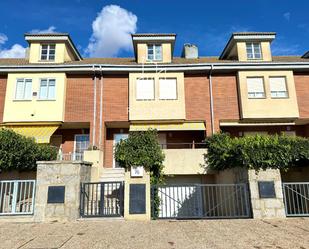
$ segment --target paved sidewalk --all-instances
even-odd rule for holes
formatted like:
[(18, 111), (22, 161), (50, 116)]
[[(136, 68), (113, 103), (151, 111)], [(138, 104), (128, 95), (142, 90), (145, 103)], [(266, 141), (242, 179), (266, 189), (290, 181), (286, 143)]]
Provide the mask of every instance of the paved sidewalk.
[(10, 249), (13, 248), (80, 248), (100, 248), (104, 249), (115, 248), (137, 249), (144, 248), (164, 249), (183, 248), (201, 249), (204, 248), (218, 248), (222, 249), (233, 248), (252, 248), (257, 249), (272, 248), (281, 249), (285, 248), (290, 249), (296, 248), (301, 249), (309, 249), (309, 218), (298, 219), (269, 220), (207, 220), (185, 221), (163, 221), (139, 222), (116, 220), (102, 220), (96, 221), (92, 220), (80, 221), (68, 223), (61, 223), (57, 222), (40, 224), (36, 223), (6, 223), (0, 222), (0, 248)]

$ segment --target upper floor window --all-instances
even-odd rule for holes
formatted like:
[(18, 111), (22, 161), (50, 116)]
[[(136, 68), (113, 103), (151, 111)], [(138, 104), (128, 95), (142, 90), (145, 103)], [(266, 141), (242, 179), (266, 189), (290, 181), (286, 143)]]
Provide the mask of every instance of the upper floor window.
[(260, 43), (246, 43), (247, 58), (248, 60), (253, 59), (262, 59), (262, 54), (261, 47)]
[(159, 93), (160, 99), (165, 100), (176, 100), (177, 98), (177, 80), (174, 78), (169, 78), (171, 79), (165, 78), (161, 78), (159, 81)]
[(248, 98), (265, 98), (264, 82), (262, 77), (250, 77), (248, 78), (247, 79), (247, 84)]
[(154, 79), (152, 78), (144, 79), (146, 78), (140, 78), (142, 79), (137, 79), (136, 84), (136, 100), (154, 100)]
[(16, 85), (15, 98), (17, 100), (31, 100), (32, 94), (32, 81), (31, 79), (27, 79), (21, 78), (23, 79), (17, 79)]
[(272, 98), (286, 98), (288, 97), (288, 93), (286, 83), (286, 78), (284, 77), (270, 77), (269, 79), (271, 95)]
[(41, 60), (47, 61), (46, 60), (52, 61), (55, 60), (55, 44), (44, 44), (42, 45), (41, 46)]
[(41, 79), (40, 86), (39, 95), (39, 99), (42, 100), (54, 100), (55, 98), (55, 91), (56, 83), (55, 79)]
[(152, 61), (161, 61), (162, 59), (162, 45), (160, 44), (148, 44), (147, 47), (147, 60)]

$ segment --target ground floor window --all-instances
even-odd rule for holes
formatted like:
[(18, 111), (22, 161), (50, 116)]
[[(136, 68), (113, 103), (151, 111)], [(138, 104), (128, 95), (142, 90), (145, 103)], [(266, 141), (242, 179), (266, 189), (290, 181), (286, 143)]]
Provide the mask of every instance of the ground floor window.
[(88, 149), (89, 145), (89, 134), (77, 134), (79, 135), (75, 135), (74, 150), (74, 160), (83, 160), (83, 152)]

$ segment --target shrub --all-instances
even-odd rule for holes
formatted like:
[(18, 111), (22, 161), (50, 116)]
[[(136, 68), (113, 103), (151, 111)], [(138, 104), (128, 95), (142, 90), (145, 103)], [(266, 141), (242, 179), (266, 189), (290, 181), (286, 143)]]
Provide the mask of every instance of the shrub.
[(208, 152), (204, 155), (205, 161), (211, 169), (220, 170), (237, 167), (241, 167), (251, 169), (256, 169), (256, 170), (269, 168), (287, 170), (291, 167), (301, 165), (305, 165), (309, 164), (309, 139), (298, 137), (292, 137), (281, 135), (262, 135), (248, 136), (236, 138), (231, 138), (228, 134), (220, 133), (206, 139), (206, 145)]
[(36, 161), (43, 160), (55, 160), (57, 156), (57, 150), (49, 145), (37, 144), (33, 139), (25, 137), (16, 133), (12, 130), (8, 129), (0, 129), (0, 171), (7, 171), (16, 170), (20, 171), (35, 170), (36, 168)]
[(164, 155), (160, 145), (158, 141), (157, 132), (156, 130), (149, 130), (145, 131), (130, 132), (128, 139), (122, 140), (116, 145), (115, 152), (115, 160), (123, 167), (127, 169), (131, 167), (138, 166), (143, 166), (146, 170), (150, 172), (151, 176), (151, 180), (153, 184), (157, 184), (161, 179), (162, 171), (163, 167)]

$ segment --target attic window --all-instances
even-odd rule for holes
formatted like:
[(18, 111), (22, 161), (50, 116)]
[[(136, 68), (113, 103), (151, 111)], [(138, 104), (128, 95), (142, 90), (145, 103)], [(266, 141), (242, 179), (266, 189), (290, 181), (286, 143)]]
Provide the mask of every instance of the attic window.
[(247, 59), (250, 60), (255, 60), (262, 59), (262, 55), (260, 43), (246, 43)]
[(45, 45), (41, 45), (41, 60), (44, 61), (51, 61), (55, 60), (55, 44), (43, 44)]
[(160, 44), (148, 44), (147, 47), (147, 60), (150, 61), (161, 61), (162, 59), (162, 45)]

